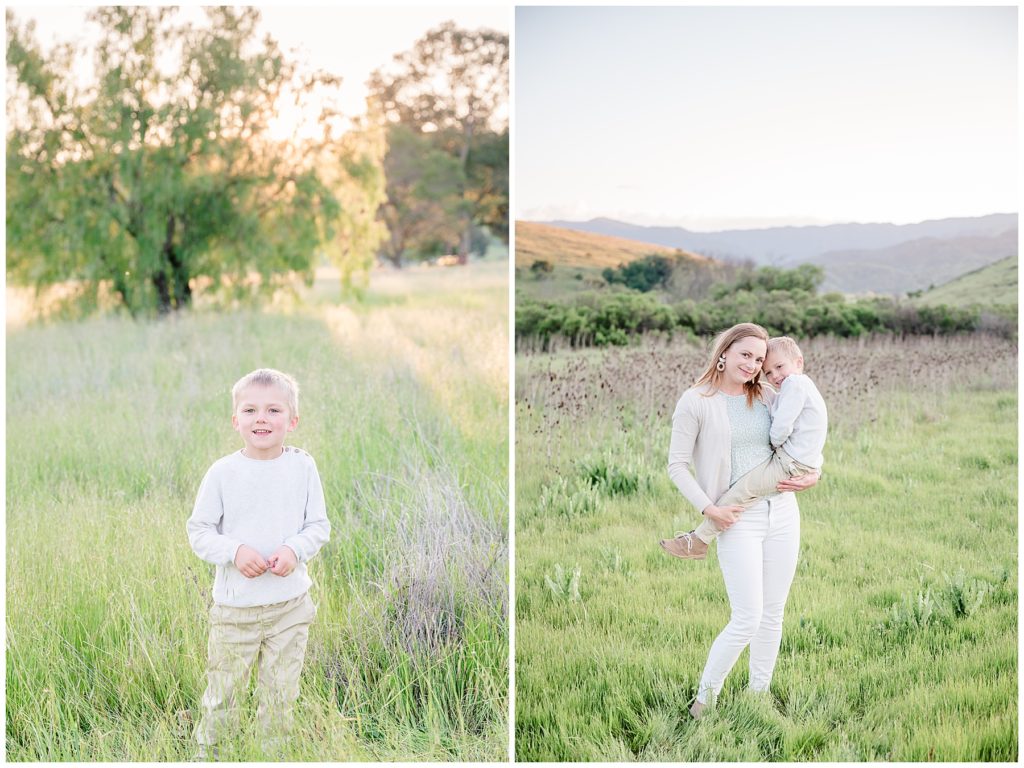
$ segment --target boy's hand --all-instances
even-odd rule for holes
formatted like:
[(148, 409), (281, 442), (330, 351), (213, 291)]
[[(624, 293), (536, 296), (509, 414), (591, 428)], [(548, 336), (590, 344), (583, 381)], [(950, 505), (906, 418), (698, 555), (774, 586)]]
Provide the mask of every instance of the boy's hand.
[(248, 578), (254, 578), (259, 576), (265, 572), (269, 566), (260, 553), (251, 547), (242, 544), (238, 549), (234, 560), (234, 564), (243, 575)]
[(295, 568), (297, 564), (297, 558), (294, 551), (288, 545), (281, 545), (271, 556), (268, 561), (272, 573), (279, 576), (288, 576)]

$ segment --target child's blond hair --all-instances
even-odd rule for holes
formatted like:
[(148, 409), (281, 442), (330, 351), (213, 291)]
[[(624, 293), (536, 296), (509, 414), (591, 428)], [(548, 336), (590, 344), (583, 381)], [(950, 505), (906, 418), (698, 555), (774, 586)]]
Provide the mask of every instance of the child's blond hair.
[(266, 368), (261, 368), (251, 372), (236, 382), (232, 388), (232, 411), (237, 408), (239, 396), (244, 389), (254, 385), (267, 387), (272, 386), (278, 387), (286, 393), (288, 407), (293, 418), (299, 416), (298, 403), (299, 388), (296, 381), (292, 376), (274, 369)]
[(802, 353), (795, 340), (787, 336), (775, 337), (768, 340), (767, 349), (768, 354), (775, 353), (780, 353), (785, 355), (791, 360), (803, 357)]

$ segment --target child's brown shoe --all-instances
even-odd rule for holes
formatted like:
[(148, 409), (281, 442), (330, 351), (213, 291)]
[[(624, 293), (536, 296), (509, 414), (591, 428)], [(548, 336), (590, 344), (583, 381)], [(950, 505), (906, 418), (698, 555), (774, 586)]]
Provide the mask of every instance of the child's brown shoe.
[(693, 531), (677, 534), (672, 540), (661, 540), (660, 545), (668, 554), (684, 559), (705, 559), (708, 545), (695, 535)]

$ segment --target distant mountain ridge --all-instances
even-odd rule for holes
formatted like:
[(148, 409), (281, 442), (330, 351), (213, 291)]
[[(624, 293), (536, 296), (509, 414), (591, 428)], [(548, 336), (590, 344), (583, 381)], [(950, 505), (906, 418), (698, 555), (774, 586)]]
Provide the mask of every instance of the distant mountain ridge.
[(808, 263), (824, 266), (826, 275), (822, 290), (836, 290), (848, 293), (876, 293), (899, 294), (926, 289), (949, 282), (960, 276), (1017, 254), (1018, 231), (1014, 229), (993, 237), (957, 237), (944, 239), (930, 237), (904, 242), (884, 249), (832, 251), (810, 259)]
[(692, 251), (716, 258), (749, 259), (760, 265), (772, 264), (780, 265), (804, 263), (809, 259), (829, 251), (879, 249), (922, 238), (984, 237), (997, 236), (1017, 227), (1017, 214), (998, 213), (985, 216), (942, 219), (902, 225), (881, 223), (875, 224), (857, 223), (724, 231), (707, 233), (693, 232), (681, 227), (649, 226), (637, 225), (606, 218), (598, 218), (582, 222), (561, 220), (538, 222), (556, 227), (612, 236)]
[(560, 221), (544, 222), (549, 226), (616, 237), (695, 252), (716, 259), (749, 260), (758, 265), (793, 267), (802, 263), (821, 264), (826, 270), (826, 289), (852, 293), (870, 292), (896, 294), (926, 288), (1017, 253), (1017, 214), (998, 213), (985, 216), (942, 219), (902, 225), (857, 223), (724, 231), (707, 233), (692, 232), (680, 227), (644, 226), (603, 218), (582, 222)]

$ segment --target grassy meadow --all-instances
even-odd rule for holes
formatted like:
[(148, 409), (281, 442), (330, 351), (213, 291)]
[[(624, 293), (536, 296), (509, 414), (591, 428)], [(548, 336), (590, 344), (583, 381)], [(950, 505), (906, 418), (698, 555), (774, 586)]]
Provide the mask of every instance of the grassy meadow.
[[(309, 565), (319, 614), (312, 627), (289, 754), (277, 757), (294, 761), (506, 760), (508, 736), (508, 373), (507, 260), (448, 270), (413, 269), (374, 277), (363, 304), (341, 304), (336, 282), (319, 281), (298, 300), (278, 300), (263, 308), (218, 312), (206, 307), (160, 321), (137, 322), (111, 315), (75, 322), (7, 323), (6, 758), (11, 761), (181, 761), (194, 754), (193, 728), (205, 682), (207, 618), (214, 569), (192, 554), (184, 531), (199, 482), (212, 461), (242, 446), (230, 423), (230, 387), (243, 373), (265, 365), (296, 375), (301, 388), (301, 422), (287, 443), (307, 449), (318, 461), (333, 529), (331, 541)], [(222, 760), (263, 759), (250, 726), (225, 746)], [(254, 721), (255, 701), (247, 701), (245, 723)]]
[(1015, 320), (1018, 301), (1018, 256), (1013, 255), (982, 268), (964, 274), (949, 282), (924, 292), (913, 301), (917, 304), (923, 306), (945, 304), (952, 306), (979, 306), (991, 311), (1011, 313)]
[(781, 650), (769, 696), (749, 693), (746, 650), (729, 676), (716, 706), (695, 722), (688, 714), (711, 643), (729, 619), (729, 607), (714, 547), (705, 561), (683, 561), (664, 555), (657, 541), (698, 523), (698, 516), (667, 478), (666, 460), (674, 402), (696, 377), (707, 357), (703, 348), (681, 341), (602, 351), (520, 356), (516, 362), (516, 758), (523, 761), (1014, 761), (1018, 760), (1017, 634), (1017, 351), (1015, 342), (977, 336), (939, 339), (811, 340), (804, 347), (808, 368), (830, 406), (831, 425), (823, 480), (798, 496), (802, 520), (801, 558), (787, 607)]

